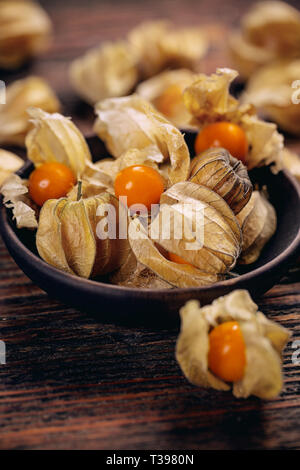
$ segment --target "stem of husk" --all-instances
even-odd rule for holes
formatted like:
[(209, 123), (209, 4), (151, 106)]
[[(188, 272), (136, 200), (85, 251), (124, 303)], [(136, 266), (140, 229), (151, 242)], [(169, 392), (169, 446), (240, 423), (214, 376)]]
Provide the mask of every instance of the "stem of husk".
[(79, 201), (81, 199), (82, 195), (82, 182), (80, 179), (78, 182), (77, 197), (77, 201)]

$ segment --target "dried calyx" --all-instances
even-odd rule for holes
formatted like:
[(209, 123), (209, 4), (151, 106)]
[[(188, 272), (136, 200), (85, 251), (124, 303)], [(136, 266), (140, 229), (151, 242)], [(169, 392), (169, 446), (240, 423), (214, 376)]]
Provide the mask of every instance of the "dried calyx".
[(242, 230), (243, 238), (242, 251), (239, 260), (239, 264), (250, 264), (256, 261), (259, 257), (263, 248), (274, 234), (277, 227), (277, 219), (275, 209), (267, 199), (262, 191), (254, 191), (249, 202), (242, 211), (238, 214), (237, 218)]
[(248, 78), (261, 67), (278, 59), (294, 58), (300, 56), (300, 14), (298, 10), (285, 2), (277, 1), (265, 1), (256, 3), (242, 19), (241, 30), (233, 33), (230, 38), (229, 43), (229, 47), (234, 64), (243, 78)]
[(114, 42), (107, 42), (100, 46), (89, 50), (84, 56), (77, 59), (71, 64), (70, 73), (71, 83), (80, 96), (91, 104), (106, 98), (124, 96), (132, 92), (137, 83), (146, 78), (152, 77), (166, 69), (185, 67), (193, 70), (197, 68), (207, 49), (207, 43), (202, 31), (198, 27), (186, 28), (176, 28), (170, 23), (166, 21), (152, 21), (141, 24), (128, 33), (127, 39)]
[(128, 36), (129, 41), (139, 59), (139, 67), (142, 77), (147, 78), (155, 75), (165, 69), (185, 67), (193, 70), (196, 69), (207, 50), (207, 42), (202, 30), (198, 27), (182, 28), (176, 28), (168, 21), (161, 20), (159, 21), (153, 21), (145, 22), (139, 25), (131, 31)]
[[(138, 261), (153, 271), (161, 278), (174, 286), (181, 287), (188, 287), (206, 285), (219, 281), (234, 266), (239, 255), (242, 240), (240, 228), (235, 216), (223, 198), (208, 188), (188, 182), (183, 182), (172, 186), (162, 195), (159, 213), (148, 228), (144, 228), (139, 220), (135, 219), (129, 226), (129, 240), (133, 251)], [(167, 252), (177, 255), (184, 259), (187, 264), (179, 264), (167, 259)]]
[(6, 179), (1, 187), (1, 193), (3, 196), (3, 204), (12, 210), (13, 218), (16, 222), (18, 228), (36, 229), (38, 225), (37, 216), (37, 208), (28, 195), (28, 181), (22, 179), (17, 175), (13, 174)]
[(246, 158), (246, 165), (248, 169), (271, 164), (275, 172), (282, 168), (283, 137), (277, 132), (277, 128), (275, 124), (263, 121), (256, 116), (254, 107), (248, 104), (242, 105), (230, 94), (229, 89), (231, 82), (237, 77), (237, 71), (227, 69), (217, 69), (216, 73), (209, 76), (202, 74), (199, 75), (197, 80), (190, 86), (185, 89), (183, 96), (185, 104), (188, 110), (193, 117), (191, 123), (201, 129), (207, 124), (222, 121), (228, 121), (237, 124), (242, 128), (246, 135), (249, 149)]
[(300, 74), (300, 59), (281, 59), (280, 61), (276, 61), (262, 67), (254, 73), (248, 82), (245, 91), (242, 96), (242, 101), (253, 104), (264, 116), (277, 123), (280, 128), (296, 135), (300, 135), (300, 108), (297, 104), (299, 99), (299, 87), (294, 89), (290, 87), (293, 83), (297, 85)]
[[(214, 300), (212, 304), (201, 308), (198, 301), (194, 300), (189, 301), (180, 311), (181, 321), (181, 329), (176, 348), (176, 358), (183, 372), (190, 382), (198, 386), (227, 391), (232, 387), (233, 394), (237, 397), (246, 398), (252, 394), (264, 399), (274, 398), (280, 393), (283, 383), (281, 367), (281, 353), (290, 336), (288, 331), (275, 322), (269, 320), (259, 311), (257, 306), (252, 300), (248, 292), (244, 290), (236, 290), (225, 296)], [(230, 384), (212, 373), (209, 367), (210, 340), (209, 335), (214, 328), (232, 321), (236, 321), (242, 334), (246, 359), (246, 364), (241, 378)]]
[(184, 105), (183, 98), (183, 90), (194, 82), (197, 76), (195, 73), (187, 69), (179, 69), (177, 70), (167, 70), (139, 84), (136, 89), (136, 93), (154, 105), (156, 109), (169, 119), (175, 126), (181, 129), (193, 129), (190, 123), (191, 116)]
[(85, 170), (88, 163), (91, 162), (91, 156), (89, 148), (82, 134), (72, 121), (68, 118), (57, 113), (51, 114), (37, 108), (29, 108), (28, 113), (34, 128), (26, 135), (26, 145), (29, 158), (36, 166), (46, 162), (56, 161), (67, 165), (73, 172), (76, 177), (81, 176)]
[(98, 103), (95, 109), (97, 116), (94, 128), (96, 133), (105, 143), (111, 154), (116, 158), (120, 157), (125, 152), (131, 149), (137, 149), (147, 154), (147, 160), (154, 162), (160, 167), (167, 165), (167, 176), (169, 185), (186, 180), (188, 176), (190, 161), (189, 151), (183, 136), (180, 131), (158, 112), (155, 109), (151, 104), (136, 95), (132, 95), (127, 97), (108, 99)]
[(137, 59), (130, 45), (123, 41), (119, 41), (114, 43), (106, 43), (98, 47), (88, 51), (84, 56), (77, 59), (72, 63), (70, 70), (70, 76), (71, 82), (74, 88), (81, 97), (92, 105), (98, 101), (106, 98), (126, 95), (132, 91), (138, 79)]
[(248, 202), (252, 193), (252, 185), (246, 168), (242, 162), (231, 156), (227, 150), (220, 148), (211, 148), (194, 158), (191, 163), (189, 181), (209, 187), (220, 195), (227, 203), (231, 208), (235, 214), (239, 213)]
[(127, 239), (120, 240), (117, 235), (113, 237), (100, 237), (98, 231), (100, 225), (107, 222), (105, 216), (108, 206), (113, 207), (116, 220), (116, 234), (118, 234), (119, 224), (127, 219), (127, 211), (119, 203), (116, 197), (108, 193), (89, 197), (85, 199), (81, 197), (80, 184), (76, 201), (67, 198), (49, 200), (43, 205), (40, 215), (36, 241), (37, 248), (40, 255), (45, 261), (59, 269), (71, 274), (75, 274), (81, 277), (88, 278), (106, 274), (118, 269), (127, 258), (130, 248)]
[(47, 47), (51, 35), (52, 27), (51, 22), (48, 16), (38, 3), (28, 0), (0, 0), (0, 67), (10, 69), (17, 68), (30, 58), (40, 53)]
[(59, 101), (53, 91), (44, 79), (32, 76), (25, 79), (16, 81), (7, 87), (6, 96), (6, 104), (0, 106), (0, 144), (24, 146), (25, 138), (31, 127), (27, 110), (30, 107), (38, 107), (50, 113), (59, 111), (60, 107)]

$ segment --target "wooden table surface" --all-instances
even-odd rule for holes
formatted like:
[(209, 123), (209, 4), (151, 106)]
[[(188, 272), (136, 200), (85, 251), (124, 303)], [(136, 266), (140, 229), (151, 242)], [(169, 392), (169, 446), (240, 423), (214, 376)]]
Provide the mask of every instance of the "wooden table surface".
[[(270, 448), (300, 448), (300, 368), (291, 361), (293, 351), (291, 341), (284, 352), (284, 367), (285, 381), (284, 391), (278, 399), (264, 402), (257, 399), (237, 400), (231, 394), (198, 389), (188, 383), (182, 375), (174, 357), (174, 347), (178, 331), (127, 328), (116, 325), (102, 324), (94, 318), (51, 299), (27, 278), (10, 257), (4, 245), (0, 241), (0, 339), (5, 340), (7, 349), (7, 364), (0, 366), (0, 449), (237, 449)], [(210, 56), (204, 60), (203, 69), (209, 73), (217, 66), (229, 65), (224, 46), (227, 33), (251, 2), (207, 0), (113, 1), (50, 1), (42, 2), (47, 8), (55, 24), (55, 38), (51, 48), (46, 55), (20, 72), (0, 76), (7, 81), (33, 73), (46, 77), (58, 93), (64, 105), (64, 113), (73, 117), (84, 132), (90, 132), (93, 117), (91, 110), (76, 99), (66, 77), (70, 60), (102, 40), (120, 37), (138, 22), (146, 18), (168, 17), (179, 24), (204, 24), (211, 41)], [(289, 274), (260, 300), (259, 306), (267, 315), (293, 331), (293, 341), (300, 338), (300, 269), (293, 268)], [(300, 147), (294, 139), (289, 144)]]

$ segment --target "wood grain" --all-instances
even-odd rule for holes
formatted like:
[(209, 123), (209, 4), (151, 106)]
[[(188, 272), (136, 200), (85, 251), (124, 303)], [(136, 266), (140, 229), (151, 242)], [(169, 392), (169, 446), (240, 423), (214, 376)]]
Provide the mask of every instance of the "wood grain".
[[(198, 389), (189, 384), (182, 375), (174, 358), (174, 348), (178, 331), (125, 328), (117, 325), (101, 324), (92, 317), (50, 299), (23, 274), (12, 260), (2, 242), (0, 246), (0, 339), (5, 340), (7, 348), (7, 365), (0, 365), (0, 449), (215, 449), (300, 448), (300, 368), (291, 361), (293, 351), (291, 341), (284, 353), (285, 388), (280, 398), (265, 402), (252, 398), (245, 400), (234, 399), (230, 394)], [(251, 2), (229, 0), (225, 3), (218, 0), (200, 1), (193, 0), (133, 1), (41, 1), (47, 8), (55, 24), (55, 37), (52, 47), (46, 55), (17, 74), (1, 74), (0, 78), (9, 81), (30, 73), (42, 75), (54, 86), (63, 102), (65, 114), (72, 115), (83, 131), (90, 132), (93, 116), (92, 111), (75, 98), (67, 79), (68, 64), (72, 59), (100, 41), (120, 37), (138, 22), (146, 18), (168, 17), (180, 24), (205, 23), (212, 42), (209, 58), (205, 59), (203, 69), (208, 72), (219, 66), (229, 65), (223, 45), (226, 35)], [(293, 268), (287, 277), (260, 300), (260, 307), (267, 315), (293, 331), (293, 341), (300, 338), (300, 268)], [(290, 146), (300, 148), (297, 140), (289, 139)], [(222, 17), (223, 25), (215, 23)]]

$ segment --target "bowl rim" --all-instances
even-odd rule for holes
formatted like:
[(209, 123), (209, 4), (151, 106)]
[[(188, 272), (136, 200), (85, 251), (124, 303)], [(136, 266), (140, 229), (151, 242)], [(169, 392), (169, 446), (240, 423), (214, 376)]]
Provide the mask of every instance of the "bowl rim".
[[(1, 203), (0, 220), (0, 227), (4, 241), (14, 245), (15, 247), (27, 262), (38, 265), (38, 269), (57, 281), (68, 285), (72, 287), (85, 288), (91, 290), (98, 289), (107, 292), (109, 290), (113, 294), (122, 296), (124, 294), (131, 295), (136, 298), (149, 297), (157, 298), (163, 295), (169, 297), (183, 294), (190, 294), (204, 292), (208, 293), (218, 289), (229, 287), (241, 283), (250, 282), (256, 277), (266, 273), (266, 271), (274, 271), (281, 262), (291, 259), (294, 254), (300, 251), (300, 223), (296, 235), (288, 247), (274, 258), (267, 263), (249, 272), (242, 274), (235, 278), (225, 280), (206, 286), (163, 289), (164, 288), (154, 289), (133, 287), (121, 286), (79, 277), (62, 271), (48, 264), (24, 245), (11, 226), (8, 221), (7, 208)], [(300, 185), (294, 176), (293, 177), (285, 168), (282, 172), (296, 192), (300, 203)], [(16, 173), (21, 174), (29, 167), (30, 161), (25, 161), (24, 166)]]

